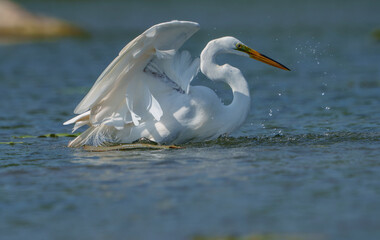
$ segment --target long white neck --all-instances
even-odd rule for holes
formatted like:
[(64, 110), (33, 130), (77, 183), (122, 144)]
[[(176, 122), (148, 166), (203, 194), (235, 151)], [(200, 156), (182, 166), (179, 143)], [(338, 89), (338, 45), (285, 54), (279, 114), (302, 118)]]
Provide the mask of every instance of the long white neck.
[(225, 119), (226, 132), (230, 132), (244, 123), (250, 109), (250, 97), (249, 88), (247, 83), (240, 70), (228, 64), (218, 65), (215, 61), (216, 54), (229, 53), (218, 42), (218, 40), (214, 40), (209, 42), (202, 52), (201, 55), (200, 67), (203, 74), (213, 81), (221, 81), (227, 83), (232, 90), (233, 96), (232, 102), (228, 105), (221, 104), (223, 105), (219, 118)]

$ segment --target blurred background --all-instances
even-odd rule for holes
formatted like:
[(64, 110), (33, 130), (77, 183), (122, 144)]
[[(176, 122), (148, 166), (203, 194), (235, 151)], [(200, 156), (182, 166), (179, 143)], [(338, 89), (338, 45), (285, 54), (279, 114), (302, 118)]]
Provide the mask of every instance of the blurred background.
[[(379, 180), (380, 128), (380, 1), (367, 0), (267, 1), (222, 0), (216, 1), (193, 1), (51, 0), (20, 0), (10, 7), (9, 1), (0, 0), (0, 176), (0, 238), (9, 239), (177, 239), (205, 239), (209, 236), (245, 236), (249, 239), (375, 239), (380, 236)], [(240, 68), (251, 86), (252, 108), (246, 123), (228, 139), (203, 144), (187, 145), (187, 149), (174, 152), (143, 152), (96, 154), (65, 148), (70, 138), (14, 138), (27, 135), (36, 136), (52, 133), (69, 133), (71, 129), (61, 123), (73, 116), (73, 110), (101, 73), (127, 43), (154, 24), (175, 19), (199, 22), (201, 29), (183, 47), (197, 57), (209, 40), (230, 35), (290, 68), (292, 72), (285, 72), (251, 60), (232, 56), (223, 56), (218, 60)], [(214, 88), (226, 104), (232, 99), (227, 86), (208, 82), (200, 73), (193, 84), (204, 84)]]

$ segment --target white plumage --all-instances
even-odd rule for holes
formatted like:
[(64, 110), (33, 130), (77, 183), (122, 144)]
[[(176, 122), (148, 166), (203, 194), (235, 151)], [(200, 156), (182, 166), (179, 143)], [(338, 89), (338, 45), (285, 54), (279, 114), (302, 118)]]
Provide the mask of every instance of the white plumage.
[[(178, 50), (188, 38), (192, 36), (199, 28), (198, 23), (185, 21), (172, 21), (153, 26), (125, 46), (118, 55), (99, 77), (89, 92), (73, 111), (79, 115), (63, 124), (74, 124), (73, 132), (84, 125), (90, 126), (85, 132), (69, 143), (69, 147), (77, 147), (85, 145), (92, 145), (96, 146), (119, 143), (130, 143), (143, 137), (162, 144), (178, 144), (190, 141), (199, 141), (215, 138), (223, 134), (231, 132), (243, 123), (249, 111), (250, 100), (248, 86), (244, 78), (238, 69), (226, 64), (221, 67), (214, 62), (215, 55), (222, 53), (231, 53), (248, 56), (280, 68), (288, 69), (282, 65), (249, 48), (233, 37), (225, 37), (211, 41), (202, 52), (201, 59), (197, 58), (192, 60), (189, 52), (185, 51), (179, 52)], [(197, 74), (199, 69), (212, 80), (226, 81), (233, 90), (233, 102), (227, 106), (223, 105), (215, 93), (209, 88), (202, 86), (190, 86), (192, 80)]]

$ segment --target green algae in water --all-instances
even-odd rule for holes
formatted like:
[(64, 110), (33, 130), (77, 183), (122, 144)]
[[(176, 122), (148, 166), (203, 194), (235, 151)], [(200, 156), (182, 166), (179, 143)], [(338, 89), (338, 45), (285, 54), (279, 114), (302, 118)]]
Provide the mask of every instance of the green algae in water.
[(82, 133), (49, 133), (51, 134), (46, 134), (37, 136), (27, 135), (18, 136), (14, 136), (12, 137), (18, 139), (33, 138), (50, 138), (67, 137), (76, 137), (80, 135)]
[(73, 134), (61, 133), (56, 134), (54, 133), (50, 133), (52, 134), (47, 134), (38, 136), (38, 138), (43, 138), (48, 137), (52, 138), (63, 137), (76, 137), (80, 135), (80, 133)]
[(375, 40), (380, 42), (380, 29), (377, 29), (373, 31), (372, 34), (372, 35)]
[(20, 144), (24, 144), (24, 142), (16, 142), (10, 141), (12, 142), (0, 142), (0, 144), (5, 145), (13, 145)]

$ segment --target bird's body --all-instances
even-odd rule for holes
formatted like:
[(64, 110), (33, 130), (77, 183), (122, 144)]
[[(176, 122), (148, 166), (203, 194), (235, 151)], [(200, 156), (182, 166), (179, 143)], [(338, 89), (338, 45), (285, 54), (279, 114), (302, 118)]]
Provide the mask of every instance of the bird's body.
[[(179, 144), (191, 141), (200, 141), (216, 138), (223, 134), (231, 132), (241, 125), (247, 117), (250, 107), (250, 99), (248, 85), (239, 69), (233, 67), (227, 64), (221, 66), (215, 63), (215, 55), (223, 53), (232, 53), (249, 56), (287, 70), (287, 68), (247, 47), (232, 37), (225, 37), (211, 41), (202, 52), (199, 59), (192, 60), (190, 55), (187, 51), (179, 52), (178, 50), (187, 39), (199, 29), (199, 25), (193, 22), (179, 21), (173, 21), (153, 26), (128, 44), (100, 76), (90, 91), (77, 107), (74, 112), (80, 115), (64, 123), (67, 124), (75, 123), (74, 130), (84, 125), (91, 126), (68, 145), (75, 148), (84, 145), (91, 145), (95, 146), (118, 143), (130, 143), (141, 138), (145, 138), (163, 144)], [(216, 81), (223, 81), (230, 85), (233, 93), (232, 103), (228, 105), (223, 104), (214, 91), (204, 86), (191, 86), (191, 82), (200, 69), (210, 79)]]

